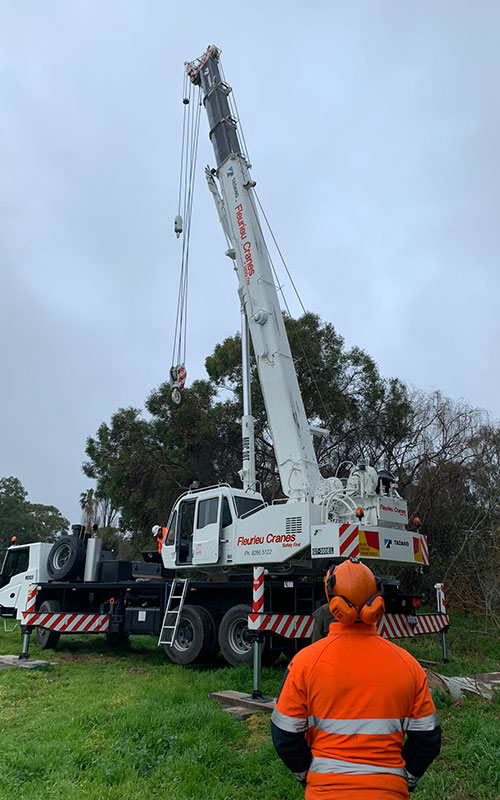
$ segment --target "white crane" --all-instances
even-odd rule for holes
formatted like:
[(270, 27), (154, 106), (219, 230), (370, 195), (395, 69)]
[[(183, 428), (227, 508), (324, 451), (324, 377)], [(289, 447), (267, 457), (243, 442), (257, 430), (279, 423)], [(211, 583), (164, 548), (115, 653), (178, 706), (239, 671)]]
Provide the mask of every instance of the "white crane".
[(211, 45), (199, 60), (185, 64), (191, 83), (201, 86), (217, 168), (206, 170), (206, 176), (229, 247), (226, 253), (234, 263), (243, 315), (251, 336), (282, 488), (288, 501), (267, 506), (255, 486), (253, 423), (250, 409), (248, 379), (244, 391), (242, 489), (216, 486), (183, 495), (174, 506), (168, 527), (170, 533), (162, 550), (164, 567), (227, 566), (242, 564), (300, 562), (359, 554), (367, 558), (417, 565), (426, 563), (426, 546), (420, 533), (404, 530), (408, 520), (406, 503), (397, 493), (395, 481), (389, 473), (380, 476), (372, 466), (361, 464), (353, 468), (346, 485), (337, 477), (321, 478), (313, 444), (311, 431), (304, 408), (264, 238), (256, 209), (254, 186), (238, 135), (236, 120), (232, 117), (228, 99), (231, 89), (221, 78), (218, 49)]

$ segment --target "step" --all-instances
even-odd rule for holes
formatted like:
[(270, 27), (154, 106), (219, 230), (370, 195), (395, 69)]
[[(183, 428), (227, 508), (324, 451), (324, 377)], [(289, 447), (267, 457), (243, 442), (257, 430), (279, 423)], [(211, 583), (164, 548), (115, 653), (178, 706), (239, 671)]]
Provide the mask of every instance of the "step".
[(275, 702), (275, 698), (264, 697), (259, 700), (253, 700), (251, 694), (239, 692), (232, 690), (223, 690), (209, 693), (209, 698), (221, 702), (226, 708), (237, 707), (245, 708), (252, 713), (259, 711), (270, 713), (274, 710)]
[(223, 708), (226, 712), (239, 721), (244, 721), (250, 717), (255, 712), (242, 706), (228, 706)]

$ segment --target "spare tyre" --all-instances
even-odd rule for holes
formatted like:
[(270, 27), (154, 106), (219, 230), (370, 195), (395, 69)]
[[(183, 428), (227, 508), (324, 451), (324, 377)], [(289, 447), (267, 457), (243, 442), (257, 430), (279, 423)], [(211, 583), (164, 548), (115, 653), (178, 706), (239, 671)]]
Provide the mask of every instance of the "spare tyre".
[(47, 563), (47, 569), (50, 579), (55, 580), (60, 580), (77, 577), (82, 570), (85, 560), (86, 551), (85, 546), (81, 539), (74, 536), (62, 536), (53, 546), (49, 552)]

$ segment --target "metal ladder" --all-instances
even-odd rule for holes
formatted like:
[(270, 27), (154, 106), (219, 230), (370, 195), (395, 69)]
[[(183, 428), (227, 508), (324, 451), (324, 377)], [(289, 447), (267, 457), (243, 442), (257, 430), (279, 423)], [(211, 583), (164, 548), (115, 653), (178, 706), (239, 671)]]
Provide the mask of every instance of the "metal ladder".
[[(158, 646), (163, 645), (171, 646), (175, 640), (183, 608), (189, 582), (189, 578), (175, 578), (172, 583), (170, 592), (168, 598), (161, 630), (158, 642)], [(172, 607), (175, 601), (179, 601), (179, 606), (173, 610)]]

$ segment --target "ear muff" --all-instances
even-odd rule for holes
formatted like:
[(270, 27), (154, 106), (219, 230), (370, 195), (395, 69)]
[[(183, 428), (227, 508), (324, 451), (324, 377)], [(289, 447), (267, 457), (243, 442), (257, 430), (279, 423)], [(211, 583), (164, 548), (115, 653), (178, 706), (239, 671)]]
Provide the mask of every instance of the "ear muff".
[(337, 622), (347, 625), (353, 624), (359, 617), (357, 608), (345, 597), (341, 595), (334, 595), (329, 602), (329, 608), (331, 613)]
[(328, 603), (334, 596), (335, 576), (334, 572), (335, 568), (335, 564), (332, 564), (327, 573), (325, 580), (325, 591)]
[(384, 600), (379, 593), (375, 593), (369, 598), (361, 608), (359, 613), (359, 617), (364, 623), (371, 624), (379, 622), (385, 612), (385, 605)]

